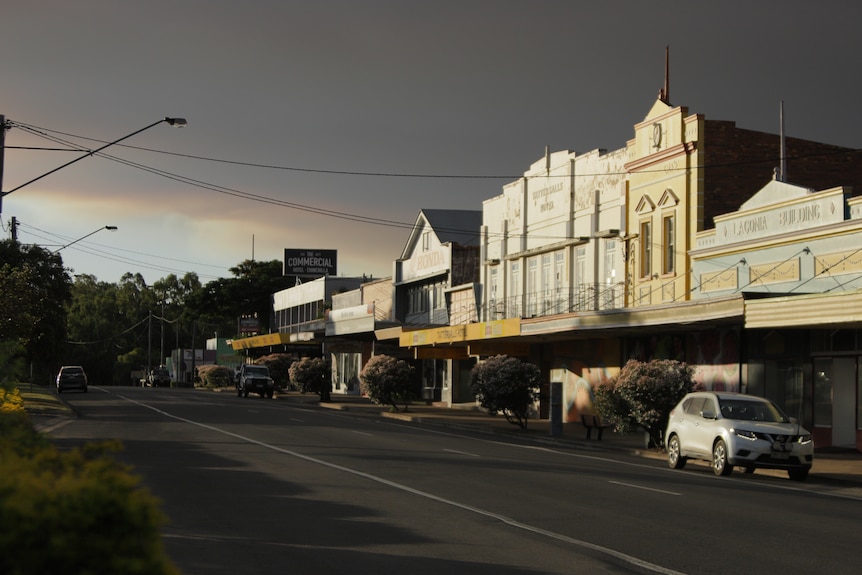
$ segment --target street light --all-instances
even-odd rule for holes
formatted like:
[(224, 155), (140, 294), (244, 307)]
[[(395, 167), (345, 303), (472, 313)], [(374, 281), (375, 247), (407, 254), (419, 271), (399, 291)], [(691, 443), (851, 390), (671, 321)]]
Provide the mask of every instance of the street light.
[(55, 254), (62, 250), (66, 248), (103, 230), (115, 231), (119, 228), (117, 226), (113, 226), (107, 225), (108, 226), (101, 227), (88, 234), (69, 243), (59, 248), (53, 252)]
[[(186, 119), (182, 118), (177, 118), (165, 117), (165, 118), (102, 146), (68, 162), (20, 185), (8, 191), (4, 192), (0, 191), (0, 214), (2, 214), (2, 201), (4, 197), (22, 188), (62, 169), (83, 159), (94, 155), (109, 147), (151, 128), (164, 122), (175, 127), (183, 127), (187, 125)], [(0, 150), (0, 190), (2, 190), (4, 158), (5, 154), (5, 131), (15, 124), (5, 119), (5, 116), (0, 115), (0, 146), (3, 146)]]

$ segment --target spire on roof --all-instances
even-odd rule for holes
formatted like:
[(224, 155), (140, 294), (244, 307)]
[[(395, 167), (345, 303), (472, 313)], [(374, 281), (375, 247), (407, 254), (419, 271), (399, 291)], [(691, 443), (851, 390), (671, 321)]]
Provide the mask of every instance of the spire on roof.
[(659, 99), (666, 104), (670, 105), (669, 94), (669, 89), (670, 85), (669, 78), (669, 46), (666, 46), (665, 57), (665, 71), (664, 84), (662, 88), (659, 93)]

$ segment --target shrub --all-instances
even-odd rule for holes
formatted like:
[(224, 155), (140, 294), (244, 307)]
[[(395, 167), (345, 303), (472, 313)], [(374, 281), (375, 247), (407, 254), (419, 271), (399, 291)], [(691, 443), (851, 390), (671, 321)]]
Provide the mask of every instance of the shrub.
[(320, 401), (326, 402), (330, 401), (332, 385), (331, 377), (331, 369), (328, 362), (322, 358), (310, 358), (306, 357), (293, 363), (289, 369), (290, 381), (303, 393), (317, 393), (320, 397)]
[(471, 374), (471, 389), (483, 408), (493, 415), (501, 411), (509, 422), (526, 430), (529, 412), (539, 398), (540, 380), (540, 371), (536, 366), (505, 355), (497, 355), (489, 358), (473, 367)]
[(197, 376), (200, 380), (200, 386), (208, 388), (231, 387), (235, 385), (234, 378), (234, 370), (227, 366), (219, 365), (201, 365), (196, 368), (197, 372)]
[(59, 572), (98, 575), (175, 575), (179, 572), (170, 562), (163, 549), (160, 528), (164, 521), (155, 498), (138, 486), (138, 479), (109, 455), (119, 444), (92, 445), (66, 452), (59, 451), (33, 430), (28, 421), (17, 414), (0, 413), (0, 524), (15, 527), (0, 529), (0, 572), (9, 575), (47, 575)]
[(290, 380), (289, 369), (294, 361), (290, 354), (282, 353), (274, 353), (258, 358), (254, 363), (266, 366), (269, 369), (270, 375), (278, 389), (288, 389), (290, 386)]
[(694, 390), (696, 385), (693, 379), (694, 368), (682, 362), (674, 360), (653, 360), (646, 363), (631, 359), (615, 377), (595, 389), (595, 406), (603, 418), (610, 423), (620, 432), (630, 432), (641, 426), (648, 432), (651, 446), (663, 446), (663, 438), (671, 409), (689, 392)]
[(399, 411), (398, 404), (403, 404), (404, 411), (408, 411), (408, 407), (412, 397), (414, 374), (414, 368), (405, 361), (397, 359), (391, 356), (381, 354), (372, 357), (360, 373), (360, 390), (365, 394), (375, 403), (379, 405), (390, 405), (393, 411)]

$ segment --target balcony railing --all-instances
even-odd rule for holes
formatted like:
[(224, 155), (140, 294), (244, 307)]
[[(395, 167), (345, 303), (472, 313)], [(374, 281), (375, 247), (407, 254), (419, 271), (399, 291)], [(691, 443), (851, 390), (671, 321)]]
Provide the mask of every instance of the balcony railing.
[(518, 317), (525, 318), (545, 316), (566, 313), (619, 309), (624, 308), (624, 287), (621, 282), (613, 284), (580, 284), (572, 288), (529, 293), (522, 296), (515, 296), (490, 302), (487, 317), (488, 321)]

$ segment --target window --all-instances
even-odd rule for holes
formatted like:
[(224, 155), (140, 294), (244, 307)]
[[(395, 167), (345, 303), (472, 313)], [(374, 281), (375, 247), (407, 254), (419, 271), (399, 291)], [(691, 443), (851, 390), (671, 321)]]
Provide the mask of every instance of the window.
[(511, 281), (510, 288), (508, 292), (509, 296), (508, 301), (510, 303), (509, 308), (509, 317), (517, 317), (521, 315), (521, 305), (520, 298), (522, 291), (521, 281), (520, 262), (516, 261), (511, 263), (510, 272)]
[(431, 248), (431, 231), (427, 231), (422, 234), (422, 251), (429, 251)]
[(646, 278), (651, 275), (652, 240), (651, 229), (651, 221), (646, 221), (641, 223), (640, 230), (640, 242), (641, 250), (640, 275), (642, 278)]
[(538, 257), (532, 257), (528, 259), (527, 286), (527, 316), (533, 316), (537, 315), (538, 287)]
[(576, 274), (575, 281), (577, 284), (581, 284), (585, 283), (587, 279), (586, 270), (586, 247), (578, 247), (576, 250)]
[(497, 309), (498, 274), (498, 270), (496, 266), (489, 269), (489, 286), (488, 291), (489, 313), (488, 319), (492, 320), (497, 318), (500, 314), (501, 310)]
[(616, 241), (612, 239), (605, 240), (605, 276), (608, 282), (612, 283), (615, 277), (616, 257)]
[(675, 272), (675, 223), (674, 216), (670, 215), (663, 218), (663, 248), (664, 252), (663, 263), (663, 274), (669, 274)]

